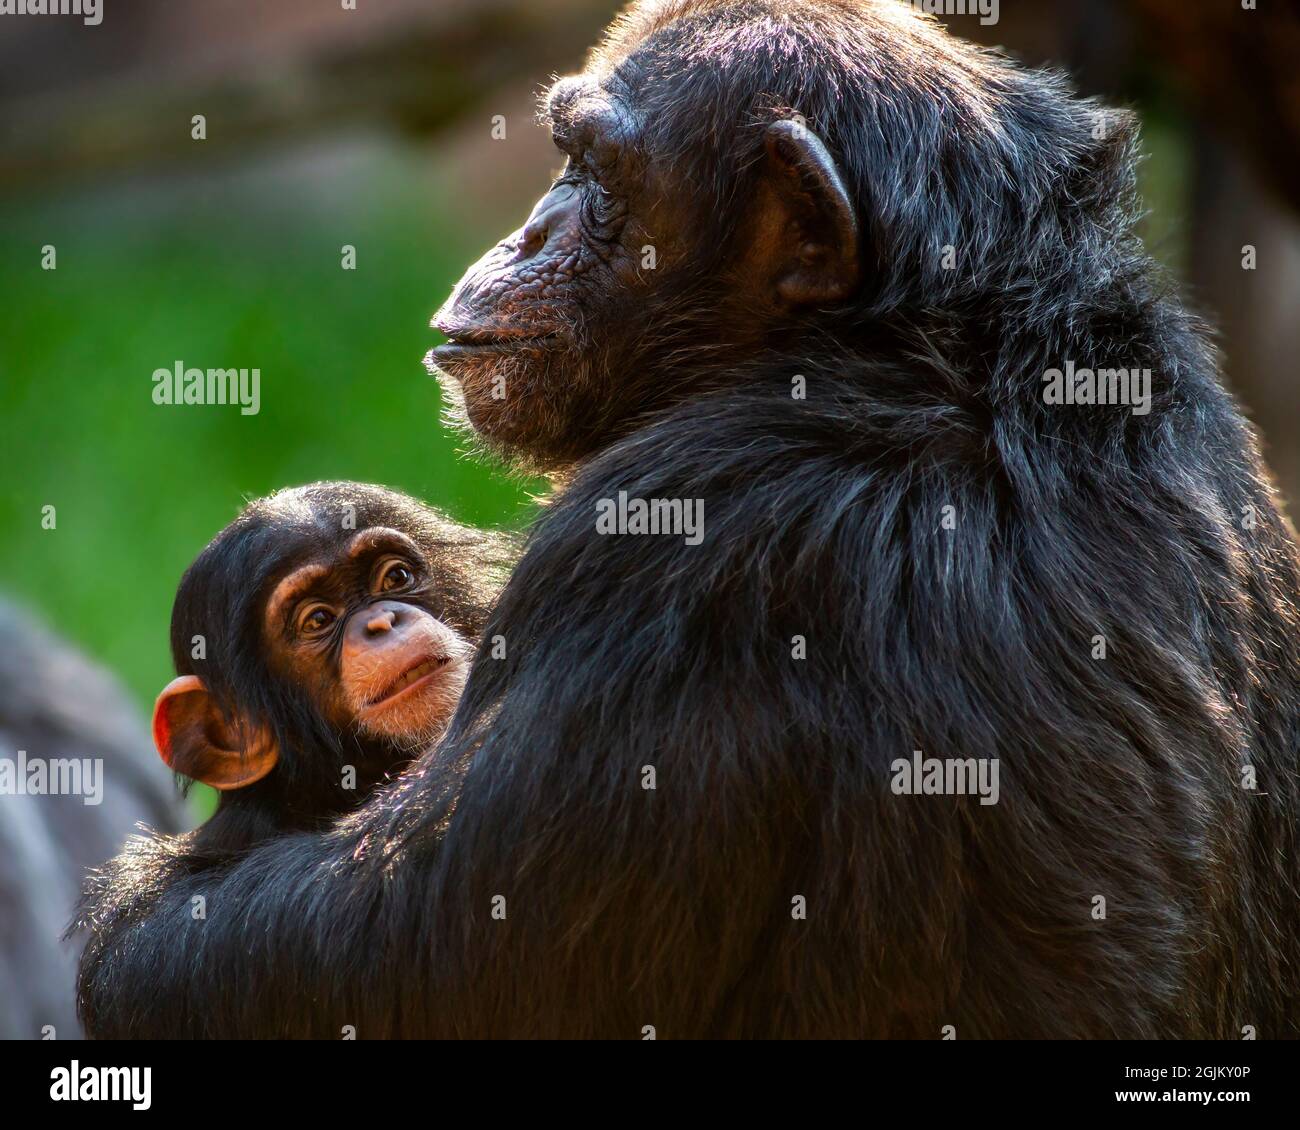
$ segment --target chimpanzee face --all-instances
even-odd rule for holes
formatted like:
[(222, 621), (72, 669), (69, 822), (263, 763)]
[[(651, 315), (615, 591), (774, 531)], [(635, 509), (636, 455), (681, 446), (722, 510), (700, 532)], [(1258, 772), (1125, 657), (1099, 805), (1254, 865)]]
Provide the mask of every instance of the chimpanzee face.
[[(241, 789), (266, 777), (289, 751), (281, 748), (282, 735), (290, 737), (295, 775), (332, 780), (338, 769), (309, 735), (333, 731), (333, 746), (362, 757), (371, 776), (395, 767), (439, 737), (454, 711), (467, 676), (473, 648), (467, 639), (435, 614), (435, 608), (466, 613), (464, 592), (448, 591), (462, 562), (442, 562), (436, 571), (427, 552), (407, 533), (385, 525), (339, 535), (322, 509), (312, 507), (296, 530), (286, 526), (283, 538), (292, 540), (282, 568), (263, 577), (252, 636), (235, 633), (233, 649), (224, 655), (223, 683), (237, 692), (223, 710), (199, 674), (182, 674), (165, 687), (155, 706), (154, 740), (164, 760), (178, 771), (221, 790)], [(251, 541), (224, 557), (219, 550), (197, 565), (196, 590), (215, 575), (237, 587), (240, 561), (252, 556)], [(256, 533), (270, 531), (275, 499), (235, 526)], [(248, 707), (271, 684), (280, 689), (256, 711)], [(177, 600), (187, 609), (209, 607), (206, 598)], [(281, 507), (291, 513), (296, 504), (290, 491)]]
[(447, 388), (468, 422), (489, 444), (544, 463), (581, 454), (585, 435), (599, 432), (617, 398), (608, 382), (610, 374), (634, 362), (638, 326), (645, 315), (635, 304), (648, 298), (669, 271), (679, 227), (671, 196), (655, 193), (656, 173), (638, 149), (635, 119), (619, 87), (570, 78), (555, 85), (547, 104), (554, 140), (567, 162), (548, 192), (538, 201), (523, 227), (500, 242), (468, 270), (432, 323), (450, 339), (431, 353), (430, 362), (457, 382)]
[[(588, 74), (560, 80), (549, 93), (545, 114), (567, 165), (524, 224), (470, 268), (432, 322), (450, 339), (427, 358), (437, 374), (454, 379), (447, 391), (482, 440), (511, 457), (549, 470), (588, 455), (635, 418), (691, 391), (693, 386), (758, 349), (799, 311), (839, 302), (852, 292), (858, 280), (856, 217), (834, 160), (822, 141), (790, 110), (772, 110), (710, 131), (654, 125), (682, 101), (681, 89), (692, 84), (671, 51), (652, 46)], [(688, 164), (684, 149), (705, 157)]]
[(424, 553), (409, 536), (393, 528), (370, 528), (300, 564), (275, 585), (267, 601), (263, 624), (271, 670), (283, 679), (306, 690), (327, 722), (339, 732), (389, 739), (413, 747), (436, 736), (451, 715), (465, 682), (470, 655), (468, 642), (429, 611), (433, 581)]

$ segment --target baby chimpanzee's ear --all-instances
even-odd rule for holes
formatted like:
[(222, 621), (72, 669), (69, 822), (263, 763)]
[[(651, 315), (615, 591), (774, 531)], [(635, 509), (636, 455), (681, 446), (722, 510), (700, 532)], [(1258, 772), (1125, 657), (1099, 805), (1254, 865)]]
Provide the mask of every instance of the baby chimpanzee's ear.
[(227, 723), (213, 698), (198, 676), (188, 675), (176, 678), (163, 689), (155, 703), (153, 719), (153, 734), (156, 747), (164, 762), (179, 773), (224, 791), (238, 789), (262, 779), (274, 768), (278, 758), (278, 746), (270, 733), (263, 728), (250, 729), (242, 746), (239, 735)]

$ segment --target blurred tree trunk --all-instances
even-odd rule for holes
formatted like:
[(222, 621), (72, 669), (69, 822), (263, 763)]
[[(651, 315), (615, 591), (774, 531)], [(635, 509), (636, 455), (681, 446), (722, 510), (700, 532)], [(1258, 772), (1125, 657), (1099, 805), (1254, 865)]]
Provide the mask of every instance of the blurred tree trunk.
[(1300, 210), (1300, 27), (1300, 12), (1294, 3), (1259, 0), (1258, 7), (1244, 8), (1240, 0), (1209, 3), (1180, 0), (1128, 0), (1153, 56), (1165, 59), (1177, 83), (1200, 116), (1213, 123), (1255, 167), (1261, 179), (1295, 210)]
[[(1190, 276), (1197, 304), (1215, 313), (1232, 383), (1265, 436), (1268, 459), (1295, 517), (1300, 497), (1300, 388), (1296, 382), (1300, 351), (1300, 225), (1272, 194), (1261, 191), (1259, 182), (1241, 155), (1205, 130), (1196, 135), (1193, 220), (1191, 225)], [(1255, 249), (1255, 269), (1242, 266), (1246, 247)]]

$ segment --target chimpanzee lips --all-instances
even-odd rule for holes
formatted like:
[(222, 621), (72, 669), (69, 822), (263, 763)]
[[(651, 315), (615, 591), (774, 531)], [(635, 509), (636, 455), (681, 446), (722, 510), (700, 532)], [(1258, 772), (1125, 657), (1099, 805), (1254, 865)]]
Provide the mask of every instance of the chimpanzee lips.
[(437, 656), (424, 659), (413, 665), (369, 701), (367, 706), (372, 707), (387, 703), (409, 689), (445, 667), (450, 661), (449, 656)]
[(518, 332), (499, 328), (438, 322), (437, 326), (450, 340), (430, 351), (429, 359), (435, 362), (470, 356), (479, 353), (505, 352), (535, 348), (547, 348), (560, 338), (559, 332), (530, 333), (526, 331)]

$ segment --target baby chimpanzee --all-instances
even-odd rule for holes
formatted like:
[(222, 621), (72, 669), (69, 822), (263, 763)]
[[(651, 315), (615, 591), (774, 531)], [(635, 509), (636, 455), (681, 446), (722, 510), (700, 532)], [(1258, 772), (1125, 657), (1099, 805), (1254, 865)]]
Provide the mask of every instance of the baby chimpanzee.
[(476, 639), (509, 557), (503, 536), (462, 528), (412, 498), (381, 488), (353, 483), (324, 483), (280, 492), (252, 503), (200, 555), (181, 580), (173, 611), (171, 641), (178, 677), (163, 690), (154, 709), (154, 737), (160, 754), (176, 771), (220, 790), (219, 810), (196, 835), (199, 850), (235, 851), (276, 832), (311, 826), (353, 807), (369, 790), (439, 736), (455, 708)]
[(253, 502), (204, 549), (182, 578), (172, 611), (171, 646), (178, 676), (159, 694), (152, 726), (158, 751), (174, 770), (219, 789), (219, 808), (203, 826), (186, 835), (132, 837), (123, 853), (89, 877), (73, 934), (84, 928), (99, 938), (126, 926), (183, 876), (215, 867), (270, 836), (316, 827), (360, 804), (369, 791), (438, 739), (455, 709), (477, 638), (514, 555), (508, 536), (465, 528), (408, 496), (378, 486), (334, 481), (284, 491)]
[(461, 527), (413, 498), (380, 487), (351, 483), (317, 483), (255, 500), (205, 548), (181, 579), (172, 614), (171, 645), (178, 676), (159, 694), (153, 720), (155, 743), (164, 760), (178, 772), (220, 790), (219, 809), (198, 831), (172, 841), (197, 866), (216, 861), (271, 835), (318, 825), (358, 804), (372, 788), (438, 738), (452, 715), (466, 676), (474, 644), (511, 559), (507, 537)]

